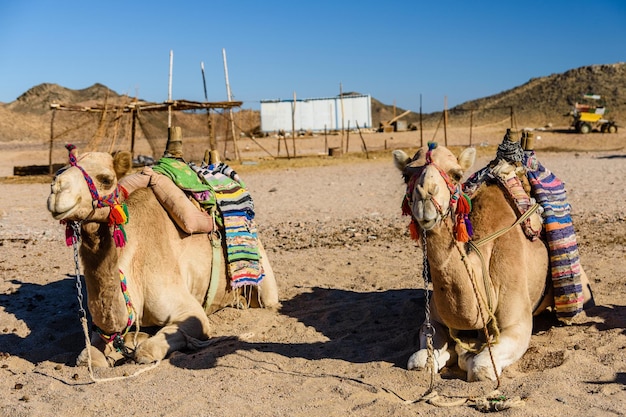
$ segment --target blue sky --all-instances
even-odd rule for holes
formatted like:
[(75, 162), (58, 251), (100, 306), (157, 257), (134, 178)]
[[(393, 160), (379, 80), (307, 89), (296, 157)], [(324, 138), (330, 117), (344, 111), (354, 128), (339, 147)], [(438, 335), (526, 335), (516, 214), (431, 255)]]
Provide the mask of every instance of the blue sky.
[(508, 90), (532, 79), (592, 64), (608, 64), (626, 61), (626, 0), (425, 1), (401, 0), (236, 1), (86, 1), (0, 0), (0, 102), (11, 102), (33, 86), (47, 82), (78, 90), (99, 82), (118, 92), (158, 102), (168, 99), (169, 52), (173, 50), (173, 99), (204, 100), (200, 63), (204, 61), (209, 101), (227, 100), (221, 49), (226, 50), (231, 87), (235, 100), (244, 101), (243, 108), (258, 109), (261, 99), (292, 99), (295, 90), (298, 98), (327, 97), (338, 95), (340, 83), (344, 92), (354, 91), (370, 95), (382, 102), (418, 112), (421, 93), (423, 112), (441, 111), (446, 96), (448, 107)]

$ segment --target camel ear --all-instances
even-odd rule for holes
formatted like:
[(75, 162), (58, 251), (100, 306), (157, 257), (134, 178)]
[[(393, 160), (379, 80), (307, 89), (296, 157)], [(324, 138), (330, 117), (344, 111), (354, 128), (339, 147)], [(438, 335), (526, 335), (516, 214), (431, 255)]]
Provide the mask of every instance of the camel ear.
[(468, 147), (462, 151), (458, 158), (458, 162), (461, 167), (463, 171), (467, 171), (474, 163), (476, 158), (476, 149), (472, 147)]
[(132, 169), (132, 154), (127, 151), (118, 151), (113, 154), (114, 163), (114, 167), (118, 180), (128, 174), (129, 174)]
[(394, 150), (392, 153), (394, 161), (394, 165), (403, 173), (404, 169), (410, 160), (409, 156), (402, 150)]

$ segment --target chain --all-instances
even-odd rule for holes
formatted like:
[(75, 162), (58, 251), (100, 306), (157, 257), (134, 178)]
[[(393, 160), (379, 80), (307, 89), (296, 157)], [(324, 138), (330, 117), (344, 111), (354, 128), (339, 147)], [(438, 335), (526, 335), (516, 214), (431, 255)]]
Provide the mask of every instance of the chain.
[(428, 363), (430, 364), (431, 372), (430, 386), (428, 390), (429, 394), (433, 390), (436, 371), (435, 366), (433, 339), (435, 333), (435, 329), (431, 323), (430, 300), (429, 288), (430, 278), (430, 274), (427, 249), (426, 230), (422, 229), (423, 270), (423, 277), (425, 296), (425, 319), (422, 327), (422, 331), (426, 339), (428, 355)]
[(71, 222), (70, 225), (75, 238), (72, 245), (74, 253), (75, 273), (75, 284), (77, 291), (77, 297), (79, 306), (79, 310), (81, 319), (86, 318), (87, 314), (83, 306), (83, 296), (81, 276), (80, 266), (79, 259), (79, 252), (78, 248), (80, 239), (80, 233), (81, 223), (77, 222)]

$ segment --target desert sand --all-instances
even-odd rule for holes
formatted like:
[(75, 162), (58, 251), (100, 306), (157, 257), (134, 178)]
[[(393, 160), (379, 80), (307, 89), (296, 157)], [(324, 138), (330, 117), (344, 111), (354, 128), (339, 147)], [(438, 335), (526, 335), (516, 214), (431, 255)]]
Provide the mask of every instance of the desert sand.
[[(408, 237), (407, 220), (399, 210), (405, 187), (391, 160), (390, 149), (415, 145), (417, 132), (394, 134), (371, 134), (364, 137), (373, 152), (369, 159), (317, 157), (316, 162), (296, 165), (293, 159), (264, 170), (262, 162), (237, 166), (255, 200), (259, 230), (278, 279), (282, 307), (281, 311), (224, 309), (210, 316), (214, 337), (225, 337), (206, 350), (177, 352), (152, 369), (132, 364), (95, 372), (97, 378), (128, 377), (108, 382), (92, 383), (86, 368), (74, 366), (75, 357), (84, 348), (72, 248), (65, 247), (63, 227), (51, 218), (45, 207), (49, 186), (47, 178), (40, 181), (3, 178), (0, 184), (0, 416), (309, 416), (483, 416), (470, 402), (450, 408), (417, 402), (431, 386), (428, 372), (406, 371), (407, 358), (417, 349), (417, 330), (424, 317), (424, 291), (421, 249)], [(580, 135), (555, 131), (542, 133), (536, 149), (540, 161), (566, 183), (583, 264), (591, 280), (597, 305), (579, 315), (572, 326), (560, 326), (550, 313), (537, 318), (530, 347), (521, 360), (504, 371), (499, 390), (508, 397), (521, 397), (524, 406), (501, 412), (508, 416), (620, 416), (626, 414), (626, 277), (626, 133)], [(463, 372), (451, 367), (435, 378), (434, 388), (446, 402), (481, 397), (495, 390), (495, 382), (465, 382)], [(0, 177), (11, 176), (12, 166), (47, 163), (47, 144), (0, 145)], [(495, 155), (494, 147), (505, 132), (496, 129), (474, 133), (480, 159), (471, 170), (479, 169)], [(324, 151), (323, 138), (308, 143), (312, 152)], [(255, 143), (241, 142), (244, 156), (253, 156)], [(466, 145), (467, 139), (459, 139), (450, 145)], [(275, 146), (275, 139), (266, 139), (265, 147)]]

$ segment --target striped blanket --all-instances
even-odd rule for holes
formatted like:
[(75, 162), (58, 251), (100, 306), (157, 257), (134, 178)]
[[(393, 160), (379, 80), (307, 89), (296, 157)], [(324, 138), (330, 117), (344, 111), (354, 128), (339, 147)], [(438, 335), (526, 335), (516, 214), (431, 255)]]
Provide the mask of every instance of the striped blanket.
[[(222, 163), (211, 165), (204, 165), (200, 166), (190, 163), (190, 167), (204, 182), (210, 186), (214, 194), (225, 232), (227, 258), (232, 288), (236, 288), (246, 285), (258, 285), (265, 276), (262, 266), (257, 241), (257, 230), (254, 220), (255, 213), (253, 201), (243, 182), (232, 168)], [(201, 194), (196, 198), (203, 198)]]
[[(530, 185), (532, 197), (543, 208), (543, 229), (545, 238), (548, 245), (550, 261), (550, 276), (554, 291), (554, 299), (556, 314), (559, 320), (566, 322), (582, 311), (583, 297), (581, 278), (581, 268), (576, 238), (570, 215), (571, 207), (567, 201), (564, 185), (554, 174), (540, 164), (535, 155), (534, 151), (521, 152), (520, 148), (519, 161), (505, 157), (499, 154), (497, 159), (484, 168), (476, 172), (466, 180), (463, 186), (464, 191), (471, 195), (475, 192), (481, 184), (487, 181), (498, 181), (492, 171), (500, 157), (511, 163), (519, 162), (524, 166)], [(535, 230), (524, 230), (528, 238), (532, 240)], [(518, 206), (523, 213), (525, 205)], [(518, 196), (512, 195), (518, 204)]]
[(557, 316), (560, 320), (567, 321), (582, 311), (583, 303), (583, 296), (581, 280), (581, 266), (575, 232), (570, 215), (571, 207), (567, 200), (564, 184), (551, 172), (540, 164), (533, 151), (526, 151), (522, 161), (527, 171), (527, 176), (530, 182), (533, 196), (543, 208), (544, 228), (549, 249), (551, 276), (554, 289), (555, 307)]

